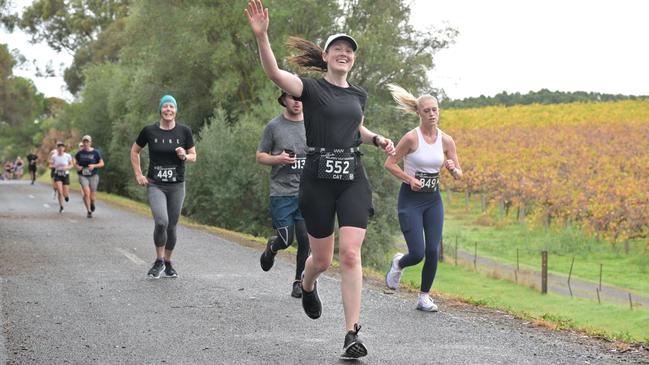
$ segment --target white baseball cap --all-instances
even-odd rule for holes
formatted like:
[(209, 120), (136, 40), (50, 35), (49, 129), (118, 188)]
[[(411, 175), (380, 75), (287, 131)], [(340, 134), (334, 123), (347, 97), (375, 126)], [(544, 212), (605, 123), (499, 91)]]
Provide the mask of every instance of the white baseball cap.
[(324, 49), (326, 51), (330, 45), (330, 44), (339, 39), (344, 39), (350, 42), (352, 46), (352, 48), (355, 52), (357, 50), (358, 46), (357, 42), (350, 36), (346, 34), (342, 33), (338, 33), (333, 35), (329, 36), (325, 44)]

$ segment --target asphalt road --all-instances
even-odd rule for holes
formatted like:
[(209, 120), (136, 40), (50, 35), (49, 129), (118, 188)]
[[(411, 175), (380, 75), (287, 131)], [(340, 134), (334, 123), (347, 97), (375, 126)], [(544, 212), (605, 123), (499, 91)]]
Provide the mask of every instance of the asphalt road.
[[(179, 226), (175, 265), (180, 278), (152, 280), (144, 278), (154, 256), (151, 219), (98, 202), (95, 217), (87, 220), (78, 194), (74, 193), (65, 212), (60, 214), (48, 186), (0, 182), (0, 363), (15, 364), (318, 364), (339, 363), (345, 325), (336, 275), (321, 277), (319, 288), (324, 307), (322, 317), (314, 321), (304, 315), (299, 301), (289, 296), (294, 267), (288, 259), (279, 259), (268, 274), (259, 268), (260, 248), (245, 247), (204, 231)], [(438, 301), (440, 313), (424, 313), (415, 310), (414, 294), (387, 295), (379, 288), (368, 284), (363, 292), (362, 329), (360, 334), (369, 347), (369, 355), (358, 363), (377, 364), (598, 364), (649, 362), (646, 351), (615, 352), (613, 345), (572, 333), (550, 331), (497, 312), (457, 303)]]

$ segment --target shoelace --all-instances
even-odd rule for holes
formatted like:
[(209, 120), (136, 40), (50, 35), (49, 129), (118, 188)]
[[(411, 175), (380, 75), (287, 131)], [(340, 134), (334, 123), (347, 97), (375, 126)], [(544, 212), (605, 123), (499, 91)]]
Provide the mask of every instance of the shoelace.
[(430, 296), (426, 296), (422, 298), (422, 302), (423, 301), (425, 305), (430, 306), (432, 306), (434, 303), (431, 297)]

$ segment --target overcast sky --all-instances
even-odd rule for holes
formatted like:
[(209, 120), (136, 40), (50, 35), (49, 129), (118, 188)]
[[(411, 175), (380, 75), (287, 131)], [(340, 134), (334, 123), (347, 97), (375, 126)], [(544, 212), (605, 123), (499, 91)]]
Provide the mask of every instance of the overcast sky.
[[(448, 25), (459, 30), (460, 34), (453, 45), (437, 54), (435, 58), (436, 67), (430, 74), (432, 87), (443, 87), (450, 98), (456, 99), (484, 94), (488, 96), (504, 91), (522, 93), (543, 88), (564, 91), (590, 91), (639, 95), (649, 95), (649, 49), (647, 45), (649, 36), (649, 1), (637, 0), (604, 1), (600, 0), (492, 0), (488, 1), (452, 0), (413, 0), (412, 4), (413, 22), (419, 29), (431, 25), (437, 27)], [(57, 54), (45, 45), (29, 45), (27, 36), (19, 33), (9, 34), (1, 32), (0, 43), (8, 43), (10, 49), (17, 48), (29, 60), (35, 59), (42, 69), (51, 59), (55, 70), (62, 74), (61, 64), (67, 66), (71, 61), (71, 55), (64, 53)], [(15, 74), (34, 79), (39, 90), (48, 96), (59, 96), (70, 100), (61, 77), (49, 78), (34, 78), (34, 67), (27, 70), (14, 70)]]

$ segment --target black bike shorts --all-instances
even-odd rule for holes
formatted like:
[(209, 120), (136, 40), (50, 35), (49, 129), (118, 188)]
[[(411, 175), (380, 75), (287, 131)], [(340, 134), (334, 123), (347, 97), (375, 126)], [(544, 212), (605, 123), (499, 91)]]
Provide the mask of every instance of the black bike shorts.
[(371, 187), (364, 173), (356, 175), (356, 179), (351, 181), (345, 181), (321, 179), (305, 170), (300, 180), (299, 199), (299, 207), (305, 220), (308, 234), (316, 238), (324, 238), (333, 234), (335, 219), (337, 215), (339, 227), (349, 226), (366, 229), (368, 224), (369, 217), (373, 214), (372, 197)]

